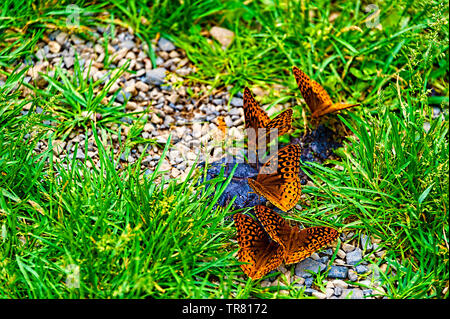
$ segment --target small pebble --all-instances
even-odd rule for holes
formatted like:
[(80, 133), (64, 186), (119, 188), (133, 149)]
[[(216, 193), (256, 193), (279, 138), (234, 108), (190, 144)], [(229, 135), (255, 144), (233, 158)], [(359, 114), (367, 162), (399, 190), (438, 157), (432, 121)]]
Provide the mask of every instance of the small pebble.
[[(344, 243), (343, 242), (342, 247), (343, 251), (347, 253), (353, 251), (355, 248), (356, 247), (350, 244)], [(340, 256), (339, 256), (339, 257), (343, 258)]]
[(162, 37), (161, 37), (158, 42), (158, 47), (163, 51), (171, 51), (176, 49), (176, 48), (172, 42)]
[(348, 253), (347, 252), (346, 258), (347, 264), (352, 265), (354, 265), (358, 263), (362, 260), (362, 252), (360, 248), (358, 247), (352, 251)]
[(61, 46), (58, 42), (54, 41), (50, 41), (48, 45), (50, 52), (55, 53), (56, 53), (60, 52)]
[(306, 278), (311, 277), (311, 272), (316, 273), (320, 272), (326, 268), (326, 265), (322, 263), (316, 261), (310, 258), (307, 258), (297, 264), (295, 268), (295, 273), (297, 276)]
[(362, 265), (357, 265), (355, 268), (355, 269), (358, 274), (364, 274), (368, 272), (368, 268), (366, 266)]
[(348, 276), (349, 280), (354, 282), (358, 280), (358, 278), (357, 274), (354, 270), (350, 269), (348, 271)]
[(313, 291), (312, 293), (312, 297), (313, 296), (319, 299), (326, 299), (327, 295), (321, 292), (317, 291)]
[(150, 84), (159, 85), (163, 84), (165, 79), (167, 70), (164, 68), (155, 68), (157, 69), (153, 69), (146, 72), (146, 78), (147, 80)]
[(234, 97), (233, 97), (230, 102), (231, 105), (235, 107), (243, 107), (243, 100), (242, 98)]
[(344, 266), (336, 266), (332, 265), (328, 274), (328, 277), (331, 278), (336, 278), (343, 279), (347, 278), (348, 272), (348, 268)]

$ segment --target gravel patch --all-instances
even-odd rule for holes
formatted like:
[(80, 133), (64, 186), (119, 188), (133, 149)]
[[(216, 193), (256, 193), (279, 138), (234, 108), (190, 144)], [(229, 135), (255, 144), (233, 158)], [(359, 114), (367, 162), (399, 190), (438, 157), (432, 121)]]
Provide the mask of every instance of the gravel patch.
[[(156, 166), (162, 152), (163, 147), (171, 134), (171, 147), (161, 167), (166, 169), (168, 177), (176, 177), (183, 180), (196, 161), (200, 163), (210, 157), (208, 162), (218, 161), (226, 155), (218, 150), (224, 145), (225, 137), (220, 138), (219, 118), (224, 118), (228, 132), (237, 139), (244, 137), (241, 132), (244, 128), (242, 94), (230, 98), (229, 87), (225, 90), (213, 90), (210, 86), (201, 84), (183, 85), (185, 76), (195, 72), (195, 68), (188, 59), (184, 51), (178, 48), (169, 40), (162, 37), (152, 43), (156, 56), (156, 66), (152, 65), (151, 59), (147, 56), (148, 46), (127, 29), (116, 28), (112, 37), (109, 28), (98, 27), (90, 41), (59, 31), (54, 31), (37, 44), (36, 53), (31, 62), (33, 67), (28, 70), (26, 82), (34, 82), (42, 89), (49, 85), (41, 73), (52, 75), (58, 66), (70, 75), (74, 72), (77, 54), (84, 75), (105, 85), (124, 64), (129, 62), (129, 67), (108, 90), (108, 94), (101, 102), (106, 106), (121, 107), (124, 114), (131, 114), (122, 118), (120, 123), (108, 122), (108, 118), (101, 114), (82, 112), (82, 116), (96, 120), (102, 120), (106, 128), (117, 133), (112, 135), (112, 147), (120, 162), (120, 169), (136, 162), (143, 153), (145, 159), (141, 163), (143, 171), (149, 174)], [(93, 164), (99, 166), (98, 155), (91, 127), (87, 133), (81, 128), (75, 128), (63, 142), (53, 146), (58, 157), (57, 161), (75, 157), (83, 161), (92, 154)], [(125, 155), (119, 146), (126, 140), (131, 126), (135, 125), (140, 115), (145, 124), (139, 137), (145, 141), (134, 146)], [(90, 155), (84, 154), (82, 150), (86, 139), (93, 149)], [(47, 148), (47, 143), (43, 140), (34, 151), (41, 152)], [(104, 40), (108, 33), (110, 40), (105, 50)], [(26, 105), (21, 114), (26, 114), (30, 109), (30, 105)], [(35, 113), (50, 112), (37, 107)], [(106, 66), (106, 52), (110, 57), (110, 64)], [(32, 93), (24, 87), (24, 96)], [(77, 144), (81, 145), (75, 154), (75, 148)], [(51, 126), (52, 122), (48, 120), (45, 124)]]

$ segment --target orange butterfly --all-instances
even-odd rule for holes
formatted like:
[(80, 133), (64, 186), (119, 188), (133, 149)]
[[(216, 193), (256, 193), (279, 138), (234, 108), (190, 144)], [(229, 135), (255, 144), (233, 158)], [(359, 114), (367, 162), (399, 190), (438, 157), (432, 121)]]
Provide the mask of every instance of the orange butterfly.
[(258, 128), (265, 128), (267, 131), (265, 135), (267, 141), (266, 145), (270, 142), (268, 138), (269, 138), (271, 130), (278, 129), (278, 136), (286, 134), (291, 128), (292, 115), (293, 111), (290, 109), (284, 111), (273, 119), (271, 120), (265, 111), (260, 107), (258, 103), (254, 98), (249, 89), (245, 86), (244, 93), (244, 103), (243, 105), (245, 121), (245, 129), (251, 128), (255, 130), (256, 136), (256, 141), (259, 141), (258, 136)]
[(263, 226), (265, 230), (273, 240), (281, 245), (285, 249), (284, 262), (286, 265), (296, 263), (306, 258), (324, 246), (336, 240), (339, 234), (337, 230), (329, 227), (311, 227), (300, 230), (298, 226), (291, 227), (284, 218), (271, 209), (265, 206), (259, 205), (254, 208), (257, 217)]
[[(300, 147), (294, 143), (284, 147), (266, 161), (266, 163), (262, 166), (256, 179), (248, 178), (248, 185), (259, 195), (264, 197), (277, 207), (284, 211), (288, 211), (296, 205), (300, 198), (301, 190), (299, 174), (300, 168)], [(277, 164), (276, 171), (268, 171)]]
[(319, 84), (315, 81), (310, 79), (305, 73), (295, 66), (293, 66), (293, 72), (298, 86), (305, 101), (309, 107), (312, 113), (312, 117), (319, 117), (324, 115), (330, 113), (340, 110), (360, 105), (359, 103), (351, 104), (333, 103), (330, 97), (324, 88)]
[(259, 223), (248, 215), (237, 213), (233, 217), (237, 231), (237, 240), (239, 245), (238, 256), (238, 260), (246, 263), (240, 265), (243, 271), (252, 279), (259, 279), (272, 270), (276, 268), (281, 264), (284, 257), (284, 247), (272, 240)]

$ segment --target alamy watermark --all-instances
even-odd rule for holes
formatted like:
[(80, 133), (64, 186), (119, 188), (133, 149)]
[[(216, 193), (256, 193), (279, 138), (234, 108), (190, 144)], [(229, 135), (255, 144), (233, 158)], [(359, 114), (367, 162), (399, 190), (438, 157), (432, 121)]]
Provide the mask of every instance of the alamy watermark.
[(365, 12), (370, 13), (368, 17), (365, 19), (365, 23), (368, 28), (378, 28), (381, 26), (379, 21), (380, 11), (379, 7), (374, 4), (370, 4), (364, 7)]
[(228, 129), (224, 132), (217, 129), (209, 131), (198, 139), (191, 140), (188, 144), (190, 149), (196, 151), (200, 150), (201, 154), (207, 155), (211, 156), (212, 161), (218, 160), (223, 158), (234, 163), (263, 164), (269, 160), (268, 164), (264, 168), (264, 174), (268, 174), (275, 173), (278, 168), (278, 161), (277, 157), (278, 151), (278, 128), (269, 129), (261, 128), (249, 128), (242, 130), (233, 127), (233, 131)]
[(74, 4), (71, 4), (66, 7), (66, 12), (68, 15), (66, 19), (66, 26), (70, 28), (75, 28), (80, 27), (80, 14), (81, 10), (78, 6)]
[(66, 268), (67, 277), (65, 282), (67, 287), (70, 288), (80, 288), (80, 269), (79, 265), (73, 264), (69, 264)]

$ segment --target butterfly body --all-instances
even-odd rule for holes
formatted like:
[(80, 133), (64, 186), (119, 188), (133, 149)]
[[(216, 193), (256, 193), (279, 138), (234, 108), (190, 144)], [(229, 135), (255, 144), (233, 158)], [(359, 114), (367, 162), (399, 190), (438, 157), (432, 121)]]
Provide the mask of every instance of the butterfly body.
[[(296, 205), (300, 198), (301, 194), (301, 187), (299, 175), (300, 166), (300, 147), (295, 144), (291, 144), (277, 151), (279, 152), (268, 159), (266, 163), (262, 166), (256, 178), (248, 178), (248, 185), (259, 195), (264, 197), (277, 207), (284, 211), (288, 211)], [(274, 170), (274, 165), (277, 168)]]
[(355, 103), (346, 104), (340, 103), (333, 103), (328, 93), (320, 84), (313, 80), (308, 77), (305, 73), (295, 66), (294, 65), (293, 71), (297, 84), (306, 103), (310, 109), (312, 113), (312, 117), (319, 117), (329, 113), (360, 105), (361, 104)]

